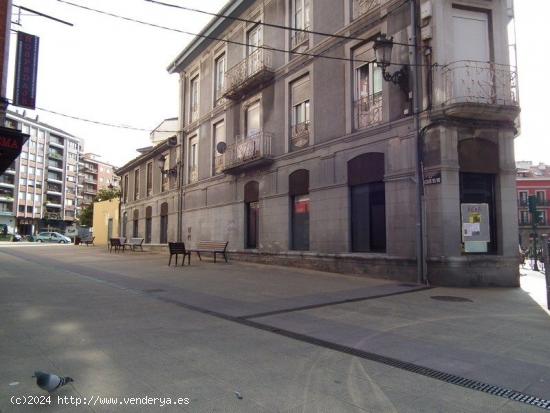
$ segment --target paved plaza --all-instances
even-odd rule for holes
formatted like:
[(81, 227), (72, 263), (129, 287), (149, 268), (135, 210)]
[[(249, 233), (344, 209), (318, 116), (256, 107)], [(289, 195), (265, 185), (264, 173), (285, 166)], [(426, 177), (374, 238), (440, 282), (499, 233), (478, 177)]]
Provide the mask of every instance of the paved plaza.
[[(522, 289), (468, 289), (434, 288), (385, 280), (231, 261), (227, 264), (192, 258), (192, 266), (167, 267), (168, 255), (145, 252), (108, 253), (105, 248), (23, 244), (0, 244), (0, 411), (185, 412), (533, 412), (544, 410), (528, 403), (550, 401), (550, 314), (545, 309), (544, 276), (523, 268)], [(36, 369), (71, 376), (76, 381), (60, 389), (47, 406), (16, 405), (13, 398), (45, 395), (30, 378)], [(61, 404), (56, 396), (85, 400), (88, 405)], [(187, 399), (188, 404), (159, 406), (165, 400)], [(116, 408), (105, 401), (117, 396)], [(141, 404), (128, 404), (131, 397), (141, 400)]]

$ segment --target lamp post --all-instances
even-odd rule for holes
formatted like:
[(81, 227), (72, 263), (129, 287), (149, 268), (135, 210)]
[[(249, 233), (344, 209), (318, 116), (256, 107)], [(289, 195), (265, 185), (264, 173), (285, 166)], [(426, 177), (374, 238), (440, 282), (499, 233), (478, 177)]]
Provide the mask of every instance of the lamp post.
[[(427, 282), (426, 250), (424, 232), (424, 198), (422, 155), (422, 146), (420, 130), (420, 83), (418, 67), (418, 28), (417, 19), (418, 9), (417, 0), (411, 0), (411, 19), (413, 30), (409, 46), (413, 47), (410, 66), (404, 65), (397, 71), (393, 73), (388, 73), (387, 68), (392, 64), (391, 57), (394, 43), (392, 37), (388, 38), (386, 34), (382, 34), (374, 41), (374, 48), (377, 66), (381, 67), (384, 80), (398, 85), (405, 94), (412, 97), (413, 109), (414, 128), (416, 140), (416, 169), (415, 173), (416, 183), (416, 244), (417, 272), (417, 282), (422, 283)], [(409, 70), (413, 79), (409, 86)]]

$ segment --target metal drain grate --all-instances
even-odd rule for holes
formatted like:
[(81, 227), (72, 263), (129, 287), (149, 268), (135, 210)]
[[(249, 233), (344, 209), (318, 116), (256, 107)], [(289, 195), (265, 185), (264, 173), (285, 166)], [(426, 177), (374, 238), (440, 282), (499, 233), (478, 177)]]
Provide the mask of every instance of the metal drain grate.
[(165, 292), (165, 290), (163, 289), (145, 289), (147, 290), (143, 290), (143, 292), (148, 293), (156, 293)]
[(473, 302), (473, 300), (467, 298), (455, 296), (431, 296), (430, 298), (435, 300), (449, 302)]

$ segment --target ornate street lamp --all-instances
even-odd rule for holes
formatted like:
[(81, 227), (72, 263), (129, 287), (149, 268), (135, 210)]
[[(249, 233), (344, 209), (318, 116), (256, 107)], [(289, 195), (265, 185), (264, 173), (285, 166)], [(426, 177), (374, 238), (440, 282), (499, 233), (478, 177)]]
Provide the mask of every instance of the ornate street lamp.
[(374, 42), (374, 48), (377, 66), (381, 67), (384, 80), (391, 82), (399, 86), (404, 93), (408, 96), (410, 91), (409, 84), (408, 67), (405, 65), (400, 69), (392, 74), (386, 71), (387, 67), (391, 65), (391, 60), (393, 45), (393, 37), (387, 38), (386, 34), (381, 34)]
[(157, 166), (158, 166), (160, 170), (162, 175), (168, 174), (166, 175), (170, 176), (177, 176), (177, 166), (175, 166), (169, 169), (165, 170), (164, 167), (166, 159), (166, 155), (161, 155), (157, 160)]

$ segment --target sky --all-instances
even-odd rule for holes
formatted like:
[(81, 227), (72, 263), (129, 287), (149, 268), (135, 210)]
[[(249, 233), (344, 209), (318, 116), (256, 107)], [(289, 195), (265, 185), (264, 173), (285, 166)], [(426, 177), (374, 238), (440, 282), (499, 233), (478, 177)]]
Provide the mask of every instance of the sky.
[[(149, 131), (155, 128), (163, 119), (178, 116), (178, 76), (168, 74), (166, 68), (192, 39), (192, 36), (121, 20), (84, 10), (53, 0), (14, 0), (14, 4), (24, 6), (73, 23), (71, 27), (23, 12), (20, 21), (21, 25), (14, 28), (40, 37), (40, 49), (37, 88), (37, 107), (73, 116), (108, 123), (119, 124), (146, 129), (139, 131), (101, 126), (68, 118), (42, 111), (26, 111), (29, 116), (39, 115), (39, 119), (84, 139), (86, 152), (92, 152), (102, 156), (103, 160), (119, 167), (137, 155), (135, 149), (149, 145)], [(515, 0), (519, 87), (521, 108), (521, 135), (515, 140), (516, 160), (528, 160), (550, 164), (550, 139), (548, 135), (546, 99), (550, 90), (544, 72), (550, 65), (550, 52), (544, 36), (539, 35), (550, 17), (550, 0)], [(66, 0), (79, 4), (137, 19), (194, 33), (200, 32), (211, 16), (156, 5), (143, 0)], [(219, 10), (227, 0), (171, 0), (172, 3), (214, 12)], [(10, 67), (14, 66), (15, 36), (12, 36)], [(8, 81), (8, 97), (12, 98), (13, 76)], [(14, 20), (17, 21), (17, 10), (14, 6)]]

